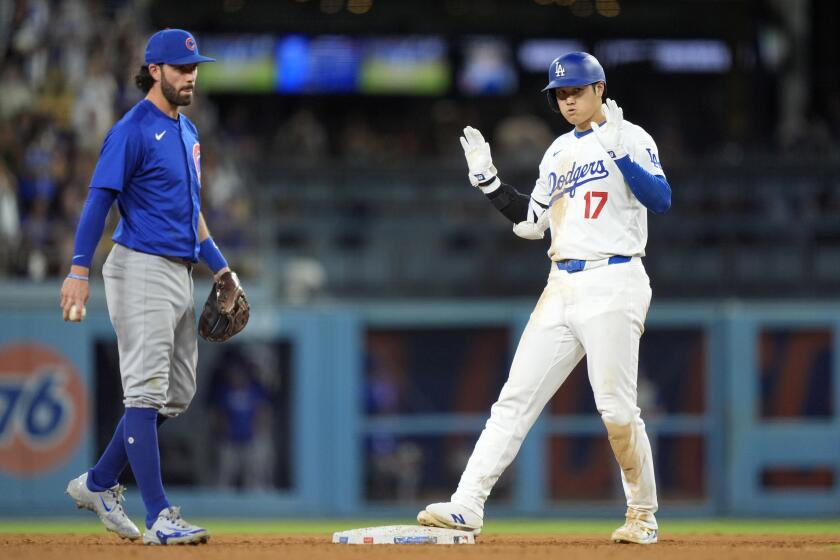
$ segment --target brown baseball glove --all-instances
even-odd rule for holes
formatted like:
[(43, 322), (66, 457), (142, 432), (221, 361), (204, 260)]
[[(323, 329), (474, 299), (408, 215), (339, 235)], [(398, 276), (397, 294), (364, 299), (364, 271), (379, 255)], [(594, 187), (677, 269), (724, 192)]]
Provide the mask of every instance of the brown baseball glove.
[(243, 330), (249, 320), (250, 310), (245, 293), (235, 272), (226, 272), (215, 282), (205, 303), (199, 322), (199, 334), (206, 340), (213, 342), (222, 342), (227, 340)]

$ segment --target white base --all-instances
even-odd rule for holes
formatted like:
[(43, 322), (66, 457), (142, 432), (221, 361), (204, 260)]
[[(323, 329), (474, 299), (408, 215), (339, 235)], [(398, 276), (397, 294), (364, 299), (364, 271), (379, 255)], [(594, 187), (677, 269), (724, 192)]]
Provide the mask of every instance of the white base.
[(410, 525), (396, 525), (394, 526), (387, 526), (363, 528), (337, 532), (333, 534), (333, 544), (339, 544), (471, 544), (475, 544), (475, 536), (469, 532), (451, 529)]

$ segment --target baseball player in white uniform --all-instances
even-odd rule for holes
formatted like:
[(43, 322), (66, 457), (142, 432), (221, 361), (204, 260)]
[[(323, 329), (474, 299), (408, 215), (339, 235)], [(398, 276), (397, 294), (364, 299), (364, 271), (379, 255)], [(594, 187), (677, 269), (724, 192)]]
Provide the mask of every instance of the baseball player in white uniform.
[(627, 501), (626, 522), (611, 534), (614, 541), (649, 545), (657, 542), (657, 501), (651, 448), (637, 404), (638, 347), (651, 297), (649, 279), (642, 263), (647, 237), (647, 210), (662, 214), (670, 208), (671, 190), (665, 178), (654, 141), (642, 128), (624, 120), (622, 111), (612, 99), (602, 103), (607, 81), (602, 67), (592, 55), (575, 51), (555, 59), (549, 69), (549, 83), (544, 89), (551, 107), (575, 127), (558, 138), (547, 149), (539, 167), (539, 176), (530, 198), (500, 181), (491, 159), (490, 148), (478, 130), (466, 126), (461, 141), (468, 164), (471, 183), (483, 191), (497, 209), (514, 223), (514, 233), (528, 239), (542, 239), (545, 229), (551, 229), (551, 268), (547, 284), (522, 335), (508, 377), (450, 502), (431, 504), (418, 514), (419, 524), (480, 532), (483, 522), (484, 504), (497, 480), (514, 458), (536, 418), (583, 356), (587, 355), (588, 377), (618, 465)]

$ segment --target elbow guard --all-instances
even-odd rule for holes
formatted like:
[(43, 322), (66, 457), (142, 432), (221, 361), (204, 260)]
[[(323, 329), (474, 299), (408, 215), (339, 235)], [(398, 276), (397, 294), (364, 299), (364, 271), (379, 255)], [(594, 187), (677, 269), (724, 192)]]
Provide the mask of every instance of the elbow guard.
[(518, 192), (515, 188), (508, 184), (502, 183), (500, 187), (491, 193), (487, 195), (494, 207), (498, 210), (514, 224), (518, 223), (527, 217), (528, 208), (530, 197)]

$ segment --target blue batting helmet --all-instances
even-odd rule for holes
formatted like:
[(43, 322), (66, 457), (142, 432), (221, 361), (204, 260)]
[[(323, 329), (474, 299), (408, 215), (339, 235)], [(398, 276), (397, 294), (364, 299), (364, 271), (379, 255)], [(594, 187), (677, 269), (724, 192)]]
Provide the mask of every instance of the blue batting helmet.
[(555, 88), (584, 86), (598, 82), (606, 82), (605, 73), (602, 66), (595, 57), (588, 53), (582, 52), (572, 52), (554, 59), (548, 68), (548, 84), (541, 90), (546, 93), (549, 104), (555, 112), (559, 112), (559, 106), (553, 92)]

